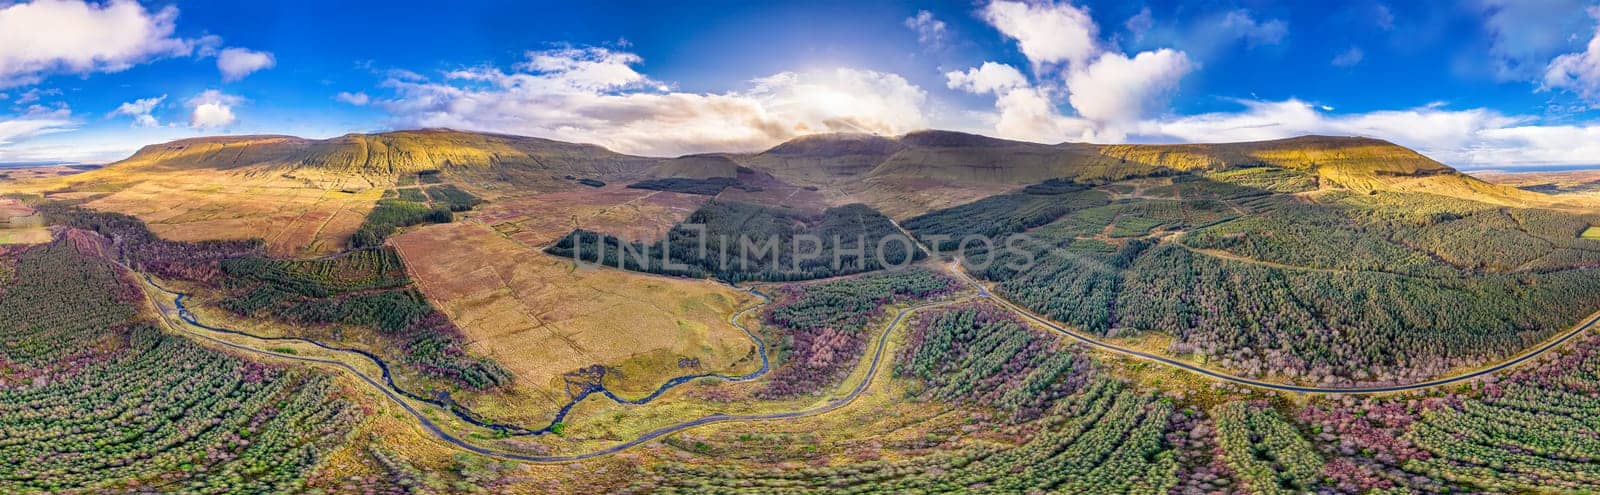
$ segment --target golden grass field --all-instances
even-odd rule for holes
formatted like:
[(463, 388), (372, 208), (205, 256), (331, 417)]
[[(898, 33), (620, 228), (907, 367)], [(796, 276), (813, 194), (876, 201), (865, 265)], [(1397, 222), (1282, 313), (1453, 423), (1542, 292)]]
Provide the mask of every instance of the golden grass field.
[(11, 181), (25, 181), (45, 179), (72, 175), (99, 167), (94, 165), (50, 165), (46, 166), (7, 168), (0, 168), (0, 183)]
[(272, 254), (287, 256), (303, 256), (327, 254), (341, 249), (381, 195), (382, 189), (367, 189), (350, 192), (313, 185), (279, 175), (248, 175), (216, 170), (193, 170), (182, 173), (164, 174), (158, 181), (142, 175), (131, 176), (136, 181), (84, 204), (90, 208), (132, 215), (146, 222), (153, 231), (164, 238), (183, 241), (263, 238)]
[(562, 238), (577, 227), (635, 240), (653, 240), (664, 236), (671, 227), (685, 218), (706, 201), (706, 196), (626, 188), (621, 184), (609, 184), (602, 188), (583, 187), (573, 190), (526, 196), (488, 203), (473, 213), (474, 218), (492, 226), (495, 230), (529, 246), (543, 246)]
[[(752, 296), (715, 283), (643, 275), (607, 269), (577, 268), (572, 261), (549, 256), (474, 221), (425, 226), (391, 238), (421, 290), (465, 332), (469, 352), (493, 358), (517, 376), (515, 389), (504, 401), (521, 406), (529, 399), (542, 399), (547, 413), (568, 400), (562, 375), (597, 363), (623, 371), (607, 374), (606, 386), (624, 396), (642, 396), (673, 376), (707, 372), (744, 373), (759, 367), (754, 342), (727, 321), (732, 314), (755, 303)], [(678, 358), (699, 359), (699, 368), (679, 368)]]

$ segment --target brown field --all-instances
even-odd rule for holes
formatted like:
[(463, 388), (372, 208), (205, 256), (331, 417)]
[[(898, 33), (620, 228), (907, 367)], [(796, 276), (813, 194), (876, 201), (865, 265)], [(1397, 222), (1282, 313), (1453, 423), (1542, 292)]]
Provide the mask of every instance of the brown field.
[(51, 241), (51, 234), (49, 230), (43, 227), (27, 227), (25, 228), (0, 228), (0, 245), (29, 244), (39, 244)]
[(169, 239), (184, 241), (261, 238), (267, 242), (269, 250), (276, 255), (318, 255), (337, 251), (361, 223), (381, 193), (382, 189), (369, 189), (352, 193), (318, 187), (280, 176), (247, 175), (205, 170), (194, 170), (178, 174), (167, 174), (160, 180), (145, 180), (117, 190), (87, 203), (86, 207), (132, 215), (146, 222), (155, 233)]
[(1003, 184), (981, 183), (956, 185), (937, 180), (925, 179), (869, 178), (853, 185), (844, 185), (843, 195), (829, 200), (834, 204), (862, 203), (872, 207), (892, 218), (902, 220), (932, 211), (966, 203), (1011, 190), (1017, 187)]
[(13, 225), (28, 221), (26, 219), (34, 214), (34, 210), (19, 200), (11, 198), (0, 197), (0, 225)]
[[(599, 363), (623, 372), (607, 374), (605, 386), (627, 397), (642, 396), (673, 376), (711, 371), (743, 374), (759, 366), (754, 343), (727, 321), (733, 313), (754, 303), (751, 296), (714, 283), (643, 275), (608, 269), (576, 268), (572, 262), (540, 253), (477, 222), (461, 222), (426, 226), (391, 238), (421, 290), (466, 333), (470, 352), (491, 357), (517, 375), (516, 389), (502, 399), (516, 411), (499, 411), (500, 415), (543, 417), (568, 400), (562, 374)], [(699, 359), (699, 368), (679, 368), (679, 358)]]
[(18, 200), (9, 198), (0, 197), (0, 245), (11, 245), (34, 244), (48, 242), (51, 238), (50, 231), (44, 227), (43, 218), (32, 209)]
[(7, 168), (0, 168), (0, 184), (16, 181), (25, 181), (67, 176), (84, 172), (99, 167), (94, 165), (52, 165), (48, 166)]
[(625, 188), (623, 184), (609, 184), (601, 189), (583, 187), (579, 189), (504, 200), (486, 204), (472, 216), (528, 246), (544, 246), (559, 239), (579, 227), (628, 239), (651, 240), (661, 237), (674, 225), (685, 218), (707, 200), (705, 196)]
[(1527, 172), (1505, 171), (1482, 171), (1469, 173), (1487, 182), (1552, 194), (1592, 194), (1600, 192), (1600, 170), (1571, 170), (1567, 171), (1543, 171)]

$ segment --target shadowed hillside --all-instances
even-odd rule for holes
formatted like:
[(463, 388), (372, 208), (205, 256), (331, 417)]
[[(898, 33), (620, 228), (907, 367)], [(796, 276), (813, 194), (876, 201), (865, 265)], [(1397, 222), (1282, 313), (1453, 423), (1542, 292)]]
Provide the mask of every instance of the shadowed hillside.
[(1106, 181), (1179, 172), (1210, 171), (1267, 166), (1313, 174), (1329, 186), (1364, 192), (1389, 190), (1423, 192), (1501, 204), (1552, 203), (1547, 196), (1490, 184), (1466, 175), (1414, 151), (1383, 140), (1359, 137), (1305, 136), (1279, 140), (1241, 143), (1150, 145), (1104, 145), (1080, 143), (1043, 144), (1004, 140), (953, 131), (918, 131), (896, 138), (866, 138), (856, 135), (819, 135), (785, 143), (763, 153), (734, 157), (743, 164), (803, 184), (837, 188), (864, 202), (913, 203), (909, 206), (885, 204), (883, 210), (916, 212), (917, 207), (941, 207), (941, 197), (983, 187), (1014, 187), (1056, 178), (1069, 178), (1082, 181)]

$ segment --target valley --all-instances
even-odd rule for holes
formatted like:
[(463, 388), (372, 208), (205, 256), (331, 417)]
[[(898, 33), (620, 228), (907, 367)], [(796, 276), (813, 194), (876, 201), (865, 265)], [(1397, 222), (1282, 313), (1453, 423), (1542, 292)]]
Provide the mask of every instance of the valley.
[[(5, 346), (4, 380), (40, 397), (114, 348), (115, 338), (162, 339), (285, 376), (282, 387), (319, 390), (303, 409), (340, 415), (337, 440), (288, 443), (313, 455), (272, 477), (250, 474), (242, 486), (343, 488), (353, 478), (373, 484), (422, 483), (446, 493), (474, 486), (537, 492), (909, 492), (1228, 493), (1505, 490), (1545, 485), (1577, 489), (1593, 467), (1580, 453), (1591, 447), (1554, 438), (1539, 421), (1569, 422), (1587, 432), (1596, 310), (1600, 308), (1600, 242), (1584, 236), (1600, 215), (1582, 195), (1548, 195), (1485, 183), (1399, 147), (1371, 140), (1315, 137), (1265, 143), (1164, 146), (1035, 145), (937, 131), (885, 138), (813, 136), (760, 153), (649, 159), (540, 140), (435, 130), (317, 141), (254, 136), (158, 146), (96, 171), (19, 183), (4, 203), (18, 239), (0, 255), (0, 307), (27, 296), (71, 306), (70, 296), (17, 284), (39, 277), (40, 256), (74, 259), (92, 286), (120, 287), (96, 303), (118, 315)], [(203, 478), (134, 459), (135, 471), (62, 479), (60, 488), (86, 489)], [(714, 254), (740, 236), (777, 239), (782, 248), (751, 266), (719, 264)], [(1522, 418), (1509, 427), (1463, 433), (1487, 414)], [(804, 255), (795, 238), (846, 239)], [(696, 233), (711, 234), (710, 254), (698, 250)], [(203, 181), (227, 182), (244, 189), (207, 189)], [(1522, 444), (1491, 462), (1487, 450)], [(39, 352), (57, 349), (106, 349), (82, 354)]]

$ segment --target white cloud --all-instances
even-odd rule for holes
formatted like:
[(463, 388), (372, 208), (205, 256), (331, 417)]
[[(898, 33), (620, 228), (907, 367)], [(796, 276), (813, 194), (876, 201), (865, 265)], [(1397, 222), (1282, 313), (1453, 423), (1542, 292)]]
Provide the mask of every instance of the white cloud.
[(270, 52), (249, 50), (244, 48), (230, 47), (221, 50), (217, 57), (217, 66), (223, 77), (224, 82), (238, 81), (255, 72), (274, 67), (276, 62), (274, 56)]
[(225, 94), (213, 89), (205, 91), (188, 100), (186, 104), (191, 109), (190, 122), (190, 127), (197, 129), (212, 129), (225, 127), (236, 121), (236, 116), (233, 112), (233, 107), (243, 102), (243, 99), (237, 96)]
[(152, 115), (153, 110), (168, 96), (164, 94), (156, 97), (145, 98), (123, 103), (107, 115), (107, 118), (118, 116), (127, 116), (133, 118), (134, 126), (147, 127), (155, 127), (160, 125), (159, 121)]
[(1489, 54), (1494, 76), (1501, 81), (1524, 80), (1539, 80), (1553, 56), (1567, 49), (1574, 33), (1585, 32), (1591, 25), (1589, 20), (1577, 14), (1592, 4), (1592, 0), (1550, 0), (1538, 1), (1516, 0), (1479, 0), (1478, 5), (1484, 16), (1484, 28), (1490, 40)]
[(1104, 53), (1086, 68), (1070, 72), (1066, 79), (1070, 94), (1069, 101), (1081, 117), (1101, 125), (1101, 134), (1096, 140), (1121, 140), (1121, 127), (1164, 107), (1168, 96), (1175, 90), (1180, 79), (1195, 68), (1183, 52), (1169, 49), (1141, 52), (1132, 59), (1120, 53)]
[(347, 92), (340, 92), (335, 97), (336, 100), (348, 104), (358, 106), (366, 106), (370, 101), (370, 97), (364, 92), (357, 92), (353, 93)]
[(1220, 29), (1246, 41), (1250, 46), (1273, 45), (1281, 43), (1288, 33), (1288, 24), (1281, 20), (1274, 19), (1263, 21), (1256, 20), (1248, 10), (1239, 9), (1227, 13), (1223, 18), (1220, 24)]
[(515, 69), (532, 72), (539, 75), (517, 74), (508, 76), (493, 69), (481, 69), (469, 71), (459, 71), (451, 77), (470, 79), (494, 80), (512, 85), (526, 85), (531, 89), (546, 91), (564, 91), (581, 92), (606, 91), (659, 85), (632, 68), (643, 60), (633, 53), (615, 51), (600, 47), (586, 47), (526, 52), (527, 61), (516, 65)]
[[(1123, 139), (1129, 126), (1163, 109), (1182, 78), (1198, 66), (1184, 52), (1166, 48), (1138, 53), (1130, 57), (1095, 39), (1098, 28), (1085, 10), (1066, 3), (1024, 3), (996, 1), (983, 10), (984, 18), (1004, 35), (1017, 41), (1019, 48), (1034, 66), (1036, 80), (1030, 83), (1015, 68), (987, 61), (982, 67), (946, 73), (949, 87), (973, 93), (995, 93), (997, 114), (987, 119), (996, 125), (995, 131), (1002, 137), (1051, 142), (1068, 140), (1115, 141)], [(1057, 108), (1057, 98), (1064, 95), (1077, 116), (1064, 116)], [(1133, 31), (1150, 19), (1142, 10), (1145, 21), (1128, 23)], [(1260, 25), (1247, 17), (1252, 27)], [(1039, 127), (1027, 128), (1030, 123)]]
[(1068, 139), (1093, 140), (1095, 133), (1094, 125), (1084, 119), (1065, 116), (1060, 113), (1051, 99), (1042, 89), (1028, 87), (1015, 89), (999, 96), (996, 101), (995, 133), (1003, 137), (1037, 142), (1054, 143)]
[(938, 49), (944, 45), (947, 28), (946, 23), (935, 18), (931, 12), (926, 10), (919, 10), (916, 15), (905, 19), (904, 24), (917, 33), (919, 43), (930, 49)]
[(383, 84), (396, 92), (394, 97), (373, 102), (392, 114), (398, 126), (441, 127), (520, 134), (570, 141), (600, 144), (622, 152), (655, 155), (674, 155), (699, 152), (759, 150), (800, 135), (823, 132), (861, 132), (899, 134), (926, 127), (924, 91), (897, 75), (865, 70), (847, 69), (781, 73), (754, 80), (747, 89), (717, 94), (678, 92), (635, 71), (632, 66), (640, 62), (638, 55), (599, 48), (571, 48), (527, 53), (528, 59), (509, 73), (489, 66), (449, 72), (441, 82), (391, 78)]
[[(1600, 27), (1597, 27), (1593, 36), (1589, 41), (1584, 51), (1562, 55), (1552, 60), (1545, 71), (1542, 88), (1558, 88), (1570, 90), (1576, 93), (1591, 105), (1600, 106)], [(1600, 6), (1589, 9), (1590, 16), (1600, 23)]]
[(970, 68), (965, 71), (952, 71), (946, 73), (948, 87), (978, 94), (989, 93), (1002, 94), (1010, 90), (1030, 86), (1029, 82), (1023, 74), (1015, 68), (1009, 65), (989, 61), (976, 68)]
[(152, 13), (133, 0), (115, 0), (102, 4), (65, 0), (39, 0), (34, 2), (0, 6), (0, 88), (37, 83), (47, 75), (56, 73), (87, 74), (97, 72), (116, 72), (156, 58), (189, 55), (196, 42), (173, 37), (178, 10), (170, 6)]
[(1082, 64), (1099, 53), (1098, 39), (1098, 28), (1086, 10), (1067, 3), (1027, 3), (1011, 1), (996, 1), (989, 4), (982, 12), (983, 18), (1007, 37), (1016, 40), (1021, 51), (1036, 66), (1065, 62), (1071, 65)]
[(72, 130), (77, 125), (72, 121), (70, 109), (63, 108), (52, 110), (45, 110), (37, 109), (21, 115), (0, 119), (0, 157), (4, 156), (3, 152), (12, 145), (42, 135)]
[(1330, 62), (1333, 66), (1340, 67), (1351, 67), (1360, 63), (1364, 58), (1364, 52), (1360, 47), (1352, 46), (1347, 50), (1334, 57)]
[(33, 150), (30, 142), (44, 136), (77, 130), (79, 123), (73, 119), (69, 108), (46, 109), (36, 106), (19, 115), (0, 116), (0, 162), (36, 161), (59, 160), (65, 155), (57, 154), (39, 153)]
[(32, 88), (19, 94), (14, 103), (18, 105), (25, 105), (40, 102), (45, 96), (58, 96), (62, 95), (62, 91), (57, 88)]
[(403, 81), (416, 82), (426, 81), (427, 77), (413, 71), (402, 69), (391, 69), (384, 72), (385, 75), (389, 78)]

